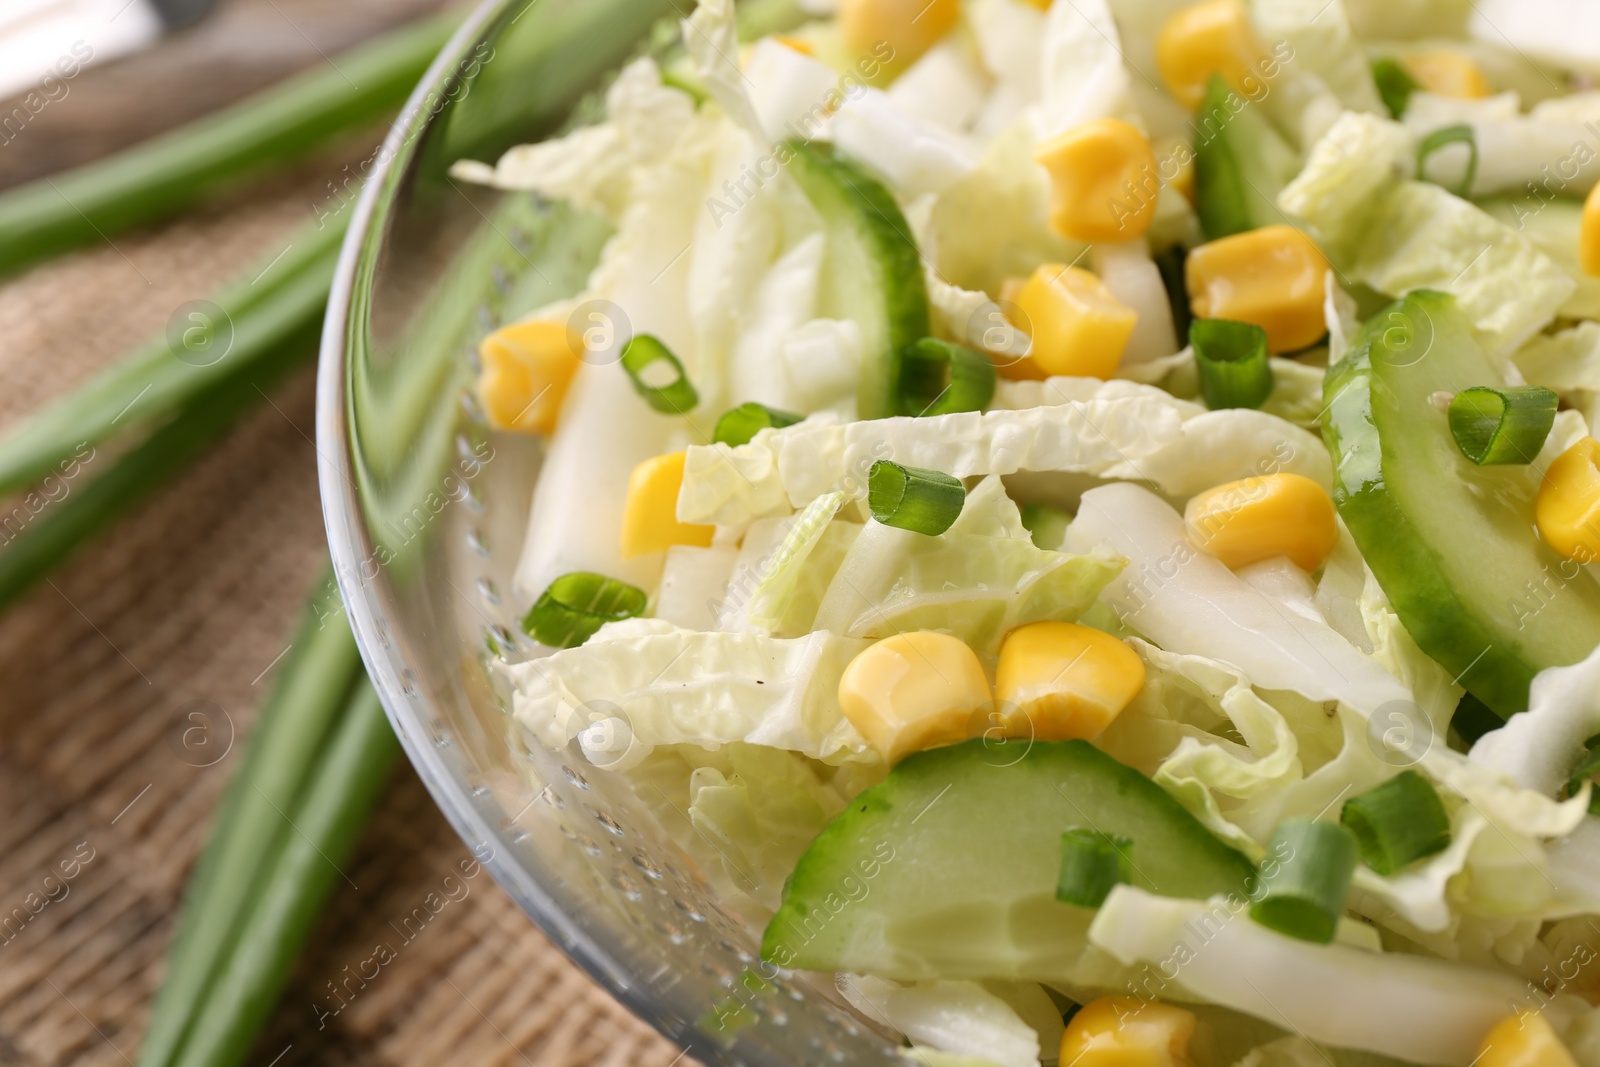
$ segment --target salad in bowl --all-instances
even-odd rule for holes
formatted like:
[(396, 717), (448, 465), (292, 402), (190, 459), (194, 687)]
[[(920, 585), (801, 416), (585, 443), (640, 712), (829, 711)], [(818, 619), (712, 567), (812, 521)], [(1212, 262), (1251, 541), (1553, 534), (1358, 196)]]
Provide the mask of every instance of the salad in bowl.
[[(540, 744), (620, 775), (762, 944), (741, 984), (814, 972), (917, 1062), (952, 1067), (1424, 1064), (1452, 1067), (1600, 1066), (1600, 822), (1592, 778), (1600, 764), (1600, 216), (1600, 42), (1583, 7), (1487, 4), (1450, 0), (813, 0), (793, 27), (742, 40), (731, 0), (703, 0), (681, 24), (681, 45), (637, 58), (617, 73), (595, 122), (491, 160), (460, 160), (452, 176), (561, 204), (610, 232), (582, 291), (495, 330), (479, 346), (476, 402), (493, 428), (546, 439), (514, 589), (539, 652), (503, 670), (516, 720)], [(708, 1025), (739, 1026), (736, 997)]]

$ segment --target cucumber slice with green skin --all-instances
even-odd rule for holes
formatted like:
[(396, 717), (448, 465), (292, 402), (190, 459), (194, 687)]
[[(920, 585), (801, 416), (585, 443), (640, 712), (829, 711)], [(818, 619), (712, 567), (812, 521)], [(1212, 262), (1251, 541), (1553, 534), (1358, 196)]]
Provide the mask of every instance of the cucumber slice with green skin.
[(1225, 845), (1150, 779), (1084, 742), (996, 742), (980, 739), (914, 754), (896, 766), (882, 783), (862, 793), (809, 846), (786, 885), (782, 904), (765, 931), (762, 957), (782, 967), (870, 974), (910, 981), (939, 978), (999, 978), (1072, 981), (1094, 911), (1056, 901), (1063, 831), (1078, 826), (1132, 839), (1132, 884), (1162, 894), (1195, 898), (1245, 892), (1255, 869), (1243, 855)]
[[(1245, 100), (1222, 77), (1214, 75), (1192, 124), (1194, 130), (1196, 210), (1205, 238), (1211, 240), (1286, 221), (1276, 206), (1277, 196), (1300, 169), (1299, 155), (1275, 129), (1259, 107)], [(1230, 99), (1245, 104), (1238, 112), (1229, 107)]]
[(1584, 568), (1557, 555), (1539, 539), (1533, 524), (1533, 503), (1541, 480), (1534, 466), (1476, 467), (1459, 452), (1435, 395), (1505, 381), (1448, 295), (1421, 290), (1377, 314), (1364, 328), (1346, 358), (1328, 372), (1324, 387), (1323, 435), (1334, 457), (1334, 500), (1362, 553), (1414, 641), (1502, 718), (1527, 708), (1530, 681), (1539, 670), (1578, 662), (1600, 643), (1600, 587)]
[(827, 239), (820, 296), (821, 316), (856, 321), (864, 341), (857, 415), (864, 420), (900, 414), (894, 392), (899, 352), (930, 334), (928, 299), (920, 255), (907, 222), (888, 189), (855, 164), (837, 155), (830, 145), (792, 140), (782, 146), (792, 155), (787, 167), (822, 218)]

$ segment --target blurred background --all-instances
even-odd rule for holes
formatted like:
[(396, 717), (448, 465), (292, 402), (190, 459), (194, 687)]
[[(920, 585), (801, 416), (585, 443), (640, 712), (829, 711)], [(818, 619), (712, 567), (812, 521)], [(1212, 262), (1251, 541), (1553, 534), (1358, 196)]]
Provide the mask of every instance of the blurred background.
[[(59, 529), (43, 540), (69, 554), (9, 596), (0, 627), (0, 1065), (144, 1064), (140, 1050), (187, 881), (261, 708), (291, 655), (296, 623), (326, 566), (313, 439), (313, 366), (304, 358), (178, 472), (107, 516), (90, 537)], [(396, 765), (265, 1025), (242, 1062), (265, 1064), (607, 1064), (664, 1067), (688, 1059), (619, 1007), (570, 964), (481, 872), (402, 759)], [(169, 20), (198, 19), (163, 36), (153, 0), (4, 0), (0, 12), (0, 92), (16, 91), (0, 105), (0, 193), (46, 182), (217, 110), (296, 73), (335, 72), (346, 49), (438, 9), (437, 0), (223, 0), (217, 6), (165, 4)], [(273, 257), (291, 235), (357, 189), (348, 167), (371, 155), (387, 123), (370, 121), (276, 172), (194, 196), (174, 218), (110, 233), (0, 274), (0, 438), (184, 317), (183, 308)], [(27, 491), (0, 493), (0, 552), (41, 531)], [(94, 52), (90, 64), (53, 66), (41, 21), (70, 10), (60, 59)], [(85, 470), (111, 470), (125, 445), (95, 445)], [(75, 478), (47, 496), (57, 514), (88, 487)]]

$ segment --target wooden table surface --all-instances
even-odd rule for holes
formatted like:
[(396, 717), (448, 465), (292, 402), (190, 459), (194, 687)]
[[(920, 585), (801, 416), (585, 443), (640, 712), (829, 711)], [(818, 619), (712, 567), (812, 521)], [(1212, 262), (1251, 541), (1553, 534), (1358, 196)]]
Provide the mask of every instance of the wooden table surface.
[[(324, 557), (312, 433), (312, 379), (308, 366), (182, 478), (135, 511), (0, 618), (0, 1065), (132, 1064), (137, 1052), (186, 877), (303, 601)], [(408, 942), (393, 931), (467, 854), (409, 768), (401, 767), (251, 1062), (257, 1064), (490, 1065), (660, 1067), (690, 1061), (578, 973), (485, 875)], [(370, 142), (222, 202), (203, 204), (181, 220), (62, 258), (0, 284), (0, 429), (161, 329), (174, 309), (254, 262), (306, 218), (329, 176)], [(0, 188), (82, 163), (230, 101), (435, 5), (437, 0), (226, 0), (210, 20), (144, 53), (82, 72), (0, 148)], [(220, 758), (204, 767), (174, 741), (199, 706), (217, 723)], [(340, 1009), (329, 989), (386, 942), (395, 958)]]

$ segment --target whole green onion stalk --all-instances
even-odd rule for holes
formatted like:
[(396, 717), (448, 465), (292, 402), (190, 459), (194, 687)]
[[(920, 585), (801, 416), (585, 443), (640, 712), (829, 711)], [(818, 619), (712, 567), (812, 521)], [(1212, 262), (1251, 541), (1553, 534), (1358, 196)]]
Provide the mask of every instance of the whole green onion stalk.
[(451, 11), (410, 25), (339, 55), (333, 64), (329, 62), (176, 130), (105, 159), (0, 194), (0, 274), (13, 272), (77, 247), (115, 238), (120, 233), (182, 213), (202, 198), (306, 158), (343, 135), (373, 126), (397, 111), (462, 18)]

